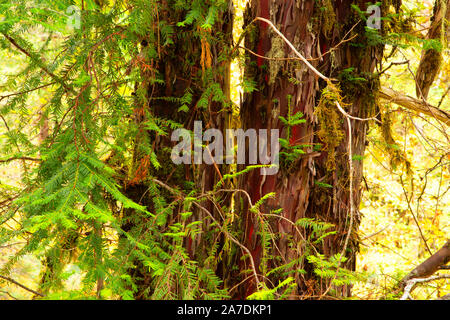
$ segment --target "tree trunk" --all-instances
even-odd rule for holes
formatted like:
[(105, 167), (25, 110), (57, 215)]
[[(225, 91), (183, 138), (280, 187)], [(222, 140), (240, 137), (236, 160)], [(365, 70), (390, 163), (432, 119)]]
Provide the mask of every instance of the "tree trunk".
[(430, 89), (439, 72), (442, 62), (442, 51), (445, 47), (445, 43), (449, 41), (450, 33), (450, 23), (448, 22), (450, 19), (450, 0), (436, 0), (434, 5), (433, 14), (431, 18), (431, 22), (426, 39), (435, 41), (434, 44), (426, 49), (424, 48), (416, 75), (416, 96), (420, 99), (426, 100)]
[[(202, 121), (203, 131), (212, 127), (223, 131), (229, 120), (231, 106), (229, 90), (230, 59), (223, 59), (231, 44), (232, 34), (232, 15), (230, 2), (227, 6), (228, 10), (221, 10), (210, 32), (194, 23), (181, 26), (176, 25), (185, 19), (189, 11), (174, 8), (175, 4), (162, 1), (154, 23), (166, 22), (175, 28), (170, 44), (164, 45), (153, 43), (158, 51), (158, 57), (150, 61), (146, 60), (146, 40), (142, 41), (143, 48), (140, 55), (144, 57), (144, 63), (155, 67), (149, 70), (143, 69), (144, 82), (136, 84), (136, 107), (134, 120), (139, 128), (135, 141), (131, 179), (125, 183), (126, 196), (136, 202), (146, 206), (148, 211), (156, 214), (160, 209), (155, 203), (155, 197), (162, 195), (165, 201), (162, 210), (171, 210), (166, 223), (160, 227), (161, 235), (170, 223), (179, 222), (183, 206), (178, 204), (175, 208), (170, 208), (170, 203), (180, 200), (174, 194), (154, 183), (151, 179), (155, 179), (169, 186), (178, 187), (185, 195), (194, 190), (204, 194), (210, 191), (227, 169), (219, 165), (194, 164), (176, 165), (171, 161), (171, 150), (178, 142), (171, 141), (172, 130), (168, 122), (182, 123), (183, 128), (194, 131), (194, 121)], [(137, 285), (137, 290), (133, 296), (137, 299), (152, 298), (152, 282), (154, 278), (147, 268), (135, 260), (136, 267), (128, 270)], [(203, 262), (213, 245), (199, 233), (194, 239), (186, 236), (184, 247), (193, 260)], [(148, 217), (133, 210), (125, 210), (122, 228), (126, 231), (134, 231), (142, 237)], [(201, 221), (204, 232), (208, 231), (210, 220), (205, 212), (193, 206), (193, 214), (186, 223)], [(166, 123), (168, 135), (162, 135), (145, 129), (145, 122), (151, 118)], [(211, 200), (203, 198), (201, 205), (214, 215), (219, 215)], [(153, 150), (162, 168), (154, 168), (150, 162), (149, 150)], [(228, 207), (229, 197), (223, 197), (215, 200)], [(160, 189), (158, 194), (152, 194), (149, 190), (150, 184)], [(180, 99), (186, 96), (187, 91), (192, 97), (181, 104)], [(179, 111), (183, 103), (188, 107), (188, 111)], [(156, 77), (164, 79), (164, 83), (154, 81)], [(214, 92), (207, 92), (211, 86), (216, 86)], [(143, 97), (138, 94), (142, 89), (146, 92)], [(201, 99), (206, 99), (207, 105), (201, 105)], [(220, 102), (214, 95), (222, 95)], [(185, 182), (192, 182), (188, 186)]]
[[(304, 218), (313, 218), (335, 225), (336, 234), (328, 236), (316, 250), (329, 257), (342, 251), (347, 233), (351, 232), (349, 244), (345, 251), (346, 261), (340, 265), (353, 271), (355, 267), (355, 257), (358, 250), (357, 228), (360, 220), (359, 215), (355, 216), (352, 230), (348, 230), (349, 222), (349, 193), (348, 138), (346, 122), (334, 105), (318, 107), (322, 91), (327, 85), (303, 63), (275, 59), (296, 57), (284, 42), (263, 21), (257, 21), (253, 27), (250, 23), (256, 16), (271, 20), (293, 45), (325, 76), (338, 79), (346, 105), (345, 109), (350, 115), (363, 118), (374, 116), (375, 110), (375, 95), (379, 85), (378, 79), (373, 73), (376, 63), (381, 61), (383, 46), (379, 44), (370, 46), (364, 30), (365, 22), (359, 20), (357, 13), (351, 8), (351, 4), (358, 5), (363, 12), (367, 9), (366, 1), (336, 1), (252, 0), (245, 20), (250, 30), (246, 40), (246, 47), (257, 53), (257, 57), (248, 55), (246, 77), (255, 80), (258, 90), (245, 95), (241, 110), (242, 122), (245, 128), (279, 129), (281, 138), (288, 139), (291, 145), (305, 145), (303, 154), (293, 161), (280, 158), (280, 170), (277, 175), (263, 176), (256, 170), (250, 172), (240, 180), (240, 186), (248, 192), (253, 204), (268, 192), (276, 192), (276, 198), (267, 200), (261, 208), (262, 214), (270, 214), (274, 209), (282, 208), (282, 218), (271, 218), (271, 226), (280, 236), (274, 240), (270, 269), (294, 261), (289, 267), (289, 274), (294, 277), (298, 287), (290, 298), (310, 298), (319, 296), (327, 291), (330, 280), (314, 276), (313, 267), (306, 261), (305, 256), (313, 253), (312, 248), (303, 240), (311, 235), (310, 230), (301, 229), (301, 236), (292, 223)], [(367, 122), (352, 120), (352, 153), (359, 156), (353, 162), (353, 204), (358, 208), (361, 192), (359, 185), (362, 178), (362, 164), (361, 159), (364, 154)], [(251, 251), (254, 260), (263, 276), (263, 247), (258, 232), (261, 228), (258, 218), (245, 204), (242, 208), (245, 230), (243, 241)], [(305, 122), (289, 129), (278, 117), (286, 118), (298, 112), (304, 114)], [(254, 280), (249, 280), (250, 284), (243, 287), (238, 295), (244, 298), (256, 290)], [(350, 292), (349, 286), (342, 286), (335, 295), (349, 296)], [(248, 258), (240, 269), (245, 270), (249, 268)], [(271, 282), (277, 284), (282, 277), (272, 277)], [(315, 152), (319, 144), (324, 145), (319, 153)], [(298, 273), (303, 268), (307, 273)]]

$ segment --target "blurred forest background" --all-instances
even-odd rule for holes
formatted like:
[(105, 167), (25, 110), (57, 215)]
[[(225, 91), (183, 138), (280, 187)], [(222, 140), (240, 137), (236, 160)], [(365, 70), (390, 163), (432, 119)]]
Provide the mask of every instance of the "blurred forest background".
[[(161, 179), (174, 173), (154, 173), (166, 169), (168, 159), (151, 148), (163, 144), (152, 134), (139, 140), (144, 146), (139, 156), (135, 154), (138, 142), (131, 140), (139, 135), (139, 115), (146, 130), (170, 137), (170, 131), (181, 121), (175, 115), (169, 122), (135, 111), (145, 93), (143, 87), (173, 80), (160, 77), (165, 55), (180, 41), (200, 43), (192, 55), (198, 55), (197, 70), (204, 78), (180, 95), (173, 79), (174, 91), (154, 89), (159, 94), (178, 98), (157, 101), (176, 104), (179, 114), (196, 105), (197, 92), (214, 86), (205, 85), (208, 71), (226, 60), (214, 51), (221, 47), (215, 42), (209, 43), (215, 28), (227, 29), (220, 15), (230, 9), (227, 1), (23, 1), (1, 1), (0, 11), (0, 299), (73, 299), (100, 298), (104, 299), (153, 298), (222, 299), (230, 297), (248, 298), (248, 293), (232, 293), (237, 283), (229, 282), (220, 264), (240, 264), (246, 257), (234, 258), (240, 246), (225, 238), (245, 239), (239, 231), (236, 194), (230, 205), (223, 205), (224, 224), (215, 231), (213, 219), (203, 230), (196, 212), (199, 208), (196, 188)], [(336, 290), (293, 288), (295, 284), (302, 288), (295, 272), (276, 273), (284, 266), (269, 263), (275, 254), (262, 255), (259, 272), (274, 280), (263, 283), (250, 298), (284, 298), (290, 295), (312, 298), (325, 294), (322, 298), (353, 299), (401, 299), (406, 287), (397, 288), (402, 279), (446, 244), (450, 233), (450, 160), (448, 128), (449, 122), (390, 101), (396, 99), (377, 96), (377, 120), (368, 123), (364, 154), (352, 160), (362, 163), (361, 196), (356, 213), (360, 218), (356, 236), (359, 247), (351, 274), (340, 273), (341, 264), (310, 251), (295, 268), (333, 285)], [(450, 13), (447, 0), (404, 0), (383, 8), (383, 25), (390, 19), (391, 27), (379, 38), (369, 38), (384, 45), (379, 73), (379, 88), (387, 88), (440, 109), (448, 116), (450, 112), (450, 62), (448, 13), (441, 21), (438, 38), (428, 38), (434, 12), (438, 3)], [(246, 77), (249, 52), (239, 40), (249, 22), (244, 14), (247, 1), (234, 0), (232, 37), (235, 50), (230, 48), (229, 105), (232, 126), (240, 127), (239, 109), (246, 95), (258, 90), (258, 84)], [(432, 275), (437, 278), (418, 284), (411, 292), (412, 299), (434, 299), (450, 294), (447, 259)], [(417, 74), (424, 55), (431, 48), (441, 57), (420, 73), (436, 72), (423, 97), (417, 94)], [(122, 219), (128, 210), (135, 210), (151, 217), (151, 228), (127, 229)], [(149, 204), (129, 193), (139, 177), (157, 181), (147, 185), (151, 199), (164, 198)], [(211, 235), (204, 262), (189, 252), (192, 244), (205, 245), (194, 237), (202, 233)], [(70, 4), (81, 8), (81, 29), (66, 23)], [(221, 167), (222, 181), (236, 179), (226, 187), (230, 190), (239, 183), (238, 168), (225, 169)], [(314, 223), (329, 231), (335, 229), (319, 224), (327, 222), (301, 220), (298, 225), (306, 230)], [(332, 1), (312, 1), (319, 8), (317, 12), (329, 12)], [(365, 1), (354, 1), (353, 14), (358, 17), (358, 4), (364, 17)], [(350, 65), (340, 68), (354, 79), (358, 77)], [(352, 294), (339, 294), (338, 287), (350, 285)], [(150, 48), (152, 60), (139, 53), (138, 48)], [(139, 239), (139, 232), (147, 234), (162, 246), (157, 248), (151, 239)], [(84, 161), (96, 173), (91, 176), (82, 170)], [(320, 274), (302, 266), (308, 263), (318, 270), (333, 270)], [(252, 276), (248, 266), (232, 272)], [(73, 163), (60, 178), (56, 177), (63, 165)], [(201, 34), (191, 38), (176, 34), (191, 31)], [(207, 108), (222, 108), (212, 97)], [(170, 196), (173, 187), (187, 196)], [(164, 220), (157, 212), (171, 209)], [(129, 255), (135, 267), (120, 259)], [(157, 16), (168, 24), (153, 24)], [(167, 281), (167, 292), (157, 291)], [(206, 11), (197, 17), (197, 6)], [(195, 172), (185, 180), (194, 182)], [(72, 184), (79, 193), (72, 196)], [(66, 207), (59, 205), (62, 200), (68, 200)], [(230, 201), (223, 197), (213, 203)], [(323, 189), (331, 187), (328, 182), (322, 185)], [(135, 225), (143, 221), (133, 217)], [(314, 256), (322, 259), (314, 265)], [(174, 262), (171, 255), (182, 257)], [(208, 5), (217, 8), (208, 12)], [(152, 49), (151, 41), (159, 44)], [(282, 57), (272, 51), (272, 57)], [(141, 269), (150, 272), (148, 278)], [(78, 242), (69, 243), (75, 236)], [(175, 16), (169, 10), (178, 10)]]

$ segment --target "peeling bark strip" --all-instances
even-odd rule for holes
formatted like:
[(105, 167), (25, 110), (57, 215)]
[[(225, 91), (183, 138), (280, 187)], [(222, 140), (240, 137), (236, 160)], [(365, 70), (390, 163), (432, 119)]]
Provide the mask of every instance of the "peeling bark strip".
[(428, 103), (401, 93), (394, 90), (386, 87), (382, 87), (379, 92), (379, 97), (388, 101), (399, 105), (410, 110), (428, 115), (433, 117), (444, 123), (448, 126), (450, 126), (450, 113), (441, 109), (435, 107)]
[(450, 240), (448, 240), (445, 245), (434, 254), (414, 269), (406, 276), (399, 282), (399, 287), (403, 290), (407, 284), (409, 280), (416, 278), (420, 278), (427, 277), (438, 271), (440, 267), (446, 265), (450, 260)]

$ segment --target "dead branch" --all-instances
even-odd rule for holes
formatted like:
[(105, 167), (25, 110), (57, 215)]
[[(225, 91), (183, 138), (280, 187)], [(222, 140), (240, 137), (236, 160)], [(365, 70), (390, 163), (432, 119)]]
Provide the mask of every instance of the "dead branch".
[(16, 160), (23, 160), (37, 162), (41, 162), (42, 160), (37, 158), (25, 157), (10, 157), (12, 158), (4, 159), (0, 159), (0, 163), (7, 163)]
[(397, 104), (405, 108), (416, 112), (425, 114), (433, 117), (439, 120), (444, 123), (448, 126), (450, 126), (450, 113), (441, 109), (435, 107), (423, 101), (404, 94), (387, 87), (381, 87), (379, 91), (379, 97), (390, 102)]
[(434, 280), (445, 279), (450, 279), (450, 275), (435, 275), (437, 276), (433, 276), (426, 278), (417, 278), (408, 280), (404, 290), (404, 293), (400, 299), (401, 300), (403, 300), (412, 299), (410, 295), (416, 284), (420, 283), (429, 282)]
[(0, 275), (0, 278), (10, 282), (32, 293), (39, 296), (44, 297), (44, 295), (34, 290), (29, 288), (13, 279), (2, 275)]
[(450, 260), (450, 240), (448, 240), (445, 245), (434, 254), (414, 269), (400, 281), (399, 286), (402, 290), (409, 284), (411, 279), (422, 278), (427, 277), (438, 271), (441, 266), (445, 266)]
[[(249, 249), (241, 243), (222, 226), (214, 217), (211, 212), (198, 203), (199, 202), (194, 201), (193, 204), (198, 208), (203, 211), (216, 223), (219, 228), (224, 234), (225, 236), (237, 245), (244, 251), (248, 254), (250, 261), (254, 277), (258, 288), (260, 287), (260, 283), (255, 263), (252, 255)], [(156, 183), (170, 192), (178, 196), (184, 197), (182, 192), (173, 188), (162, 182), (156, 179), (151, 179)]]

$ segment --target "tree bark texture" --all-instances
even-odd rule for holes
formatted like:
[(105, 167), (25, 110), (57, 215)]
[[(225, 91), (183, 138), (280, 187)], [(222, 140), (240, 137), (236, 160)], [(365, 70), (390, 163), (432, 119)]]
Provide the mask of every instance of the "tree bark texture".
[(442, 61), (442, 51), (446, 42), (448, 42), (450, 35), (450, 0), (436, 0), (433, 11), (433, 15), (431, 18), (431, 24), (426, 39), (438, 41), (441, 46), (441, 50), (435, 47), (426, 49), (423, 50), (416, 76), (416, 96), (420, 99), (426, 100), (428, 96), (431, 87), (439, 72)]
[[(137, 99), (134, 121), (141, 127), (135, 139), (135, 147), (133, 158), (132, 178), (125, 182), (126, 195), (136, 202), (146, 206), (148, 211), (155, 212), (154, 195), (148, 192), (148, 177), (153, 177), (170, 186), (179, 186), (185, 194), (195, 189), (204, 194), (210, 191), (226, 170), (226, 167), (202, 164), (175, 165), (170, 158), (172, 149), (178, 142), (171, 142), (171, 131), (168, 127), (168, 135), (161, 135), (145, 129), (145, 122), (150, 114), (154, 118), (180, 123), (186, 129), (194, 131), (194, 121), (202, 121), (203, 130), (214, 128), (222, 130), (226, 127), (231, 113), (224, 105), (230, 104), (229, 88), (230, 68), (229, 59), (222, 59), (231, 45), (233, 16), (230, 10), (221, 12), (211, 31), (188, 25), (180, 28), (177, 23), (184, 20), (188, 11), (173, 10), (168, 2), (163, 1), (158, 9), (158, 19), (167, 21), (170, 25), (175, 26), (175, 33), (171, 36), (172, 44), (158, 47), (159, 57), (151, 62), (155, 69), (142, 69), (144, 82), (136, 84), (136, 91), (145, 90), (145, 99)], [(137, 263), (138, 267), (130, 271), (139, 288), (134, 298), (147, 300), (151, 295), (151, 285), (152, 277), (148, 269)], [(185, 246), (192, 259), (202, 261), (212, 246), (202, 235), (197, 235), (194, 241), (187, 236)], [(145, 233), (144, 229), (140, 230), (148, 217), (133, 210), (125, 210), (123, 227), (124, 231), (136, 230), (141, 234)], [(204, 93), (212, 83), (218, 86), (224, 96), (225, 101), (213, 101), (213, 94), (209, 95), (207, 108), (199, 106), (199, 101)], [(193, 214), (187, 222), (202, 221), (204, 232), (208, 231), (211, 222), (206, 213), (193, 207)], [(180, 103), (175, 100), (183, 97), (189, 89), (192, 97), (188, 112), (179, 112)], [(211, 200), (204, 198), (201, 205), (214, 215), (219, 215), (218, 210)], [(161, 195), (165, 198), (167, 205), (176, 200), (176, 196), (165, 189), (158, 186)], [(150, 162), (148, 148), (154, 151), (162, 167), (156, 170)], [(178, 221), (183, 210), (182, 204), (172, 209), (171, 222)], [(222, 205), (228, 207), (229, 197), (224, 197), (220, 199)], [(163, 79), (164, 83), (150, 81), (156, 77), (156, 73)], [(142, 40), (142, 51), (145, 57), (146, 40)], [(184, 181), (191, 183), (188, 187)], [(147, 148), (140, 148), (143, 144)]]
[[(259, 56), (248, 55), (246, 77), (255, 80), (258, 90), (245, 95), (241, 110), (241, 118), (244, 128), (279, 129), (281, 138), (288, 139), (291, 145), (309, 145), (303, 150), (307, 153), (288, 165), (280, 161), (281, 169), (277, 175), (265, 176), (255, 169), (240, 180), (240, 186), (249, 193), (253, 203), (269, 192), (276, 192), (276, 198), (267, 200), (261, 208), (263, 214), (269, 214), (273, 210), (282, 208), (282, 218), (272, 220), (271, 226), (279, 235), (273, 246), (271, 267), (297, 260), (290, 268), (290, 275), (295, 278), (298, 288), (291, 298), (305, 298), (318, 296), (325, 292), (329, 281), (316, 276), (304, 256), (312, 253), (303, 239), (309, 236), (309, 230), (302, 230), (303, 236), (299, 235), (292, 223), (307, 217), (334, 224), (336, 233), (327, 237), (317, 249), (328, 257), (341, 252), (347, 232), (352, 234), (345, 255), (348, 259), (342, 266), (354, 271), (358, 245), (357, 230), (360, 219), (359, 215), (355, 216), (352, 230), (348, 230), (349, 220), (349, 204), (348, 129), (343, 117), (336, 108), (326, 110), (326, 116), (318, 119), (317, 108), (325, 82), (320, 79), (302, 62), (282, 61), (275, 58), (296, 58), (288, 47), (264, 22), (258, 21), (252, 27), (250, 23), (256, 16), (271, 20), (286, 37), (311, 63), (314, 67), (327, 77), (338, 79), (347, 111), (350, 115), (362, 118), (372, 117), (375, 113), (375, 95), (380, 84), (373, 72), (382, 57), (383, 45), (368, 46), (364, 28), (366, 23), (360, 20), (350, 5), (357, 4), (362, 11), (366, 10), (368, 2), (343, 0), (331, 1), (251, 0), (246, 16), (246, 22), (250, 29), (245, 45)], [(244, 217), (244, 242), (248, 246), (257, 265), (261, 267), (262, 249), (258, 219), (244, 204), (240, 214)], [(354, 155), (363, 156), (366, 143), (367, 122), (352, 120), (352, 149)], [(362, 172), (362, 161), (354, 160), (353, 201), (357, 209), (360, 201)], [(289, 129), (280, 121), (279, 116), (287, 117), (298, 112), (303, 113), (306, 122), (290, 128), (290, 137), (286, 136)], [(342, 136), (336, 147), (327, 144), (316, 134), (321, 129), (333, 136), (333, 126), (338, 128)], [(239, 294), (244, 297), (255, 291), (255, 283), (249, 279), (249, 283)], [(339, 288), (337, 295), (350, 296), (350, 288), (346, 286)], [(365, 78), (361, 83), (348, 78), (349, 71), (355, 77)], [(324, 145), (318, 157), (314, 151), (318, 143)], [(320, 183), (330, 184), (332, 188), (321, 187)], [(248, 268), (248, 258), (240, 268)], [(306, 274), (297, 273), (298, 269), (304, 269)], [(347, 38), (356, 35), (351, 41), (343, 41)]]

